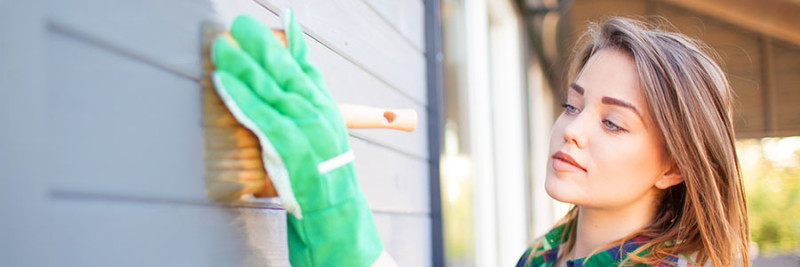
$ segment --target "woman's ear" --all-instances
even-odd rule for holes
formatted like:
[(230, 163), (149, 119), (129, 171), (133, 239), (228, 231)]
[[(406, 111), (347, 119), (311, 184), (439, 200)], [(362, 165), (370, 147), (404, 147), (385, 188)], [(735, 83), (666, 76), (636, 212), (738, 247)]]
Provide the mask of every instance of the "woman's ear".
[(669, 168), (664, 172), (660, 178), (656, 181), (655, 186), (660, 189), (666, 189), (670, 187), (678, 184), (684, 181), (684, 178), (681, 173), (676, 163), (672, 163)]

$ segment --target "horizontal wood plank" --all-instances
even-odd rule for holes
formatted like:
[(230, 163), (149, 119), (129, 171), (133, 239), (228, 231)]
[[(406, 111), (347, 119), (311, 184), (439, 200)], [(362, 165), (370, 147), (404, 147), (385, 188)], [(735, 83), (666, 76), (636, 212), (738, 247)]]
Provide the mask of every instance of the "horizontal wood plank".
[(355, 162), (361, 188), (365, 193), (373, 210), (380, 211), (387, 211), (418, 214), (426, 214), (430, 212), (430, 202), (428, 176), (429, 168), (426, 161), (416, 159), (410, 160), (384, 149), (380, 149), (361, 140), (351, 138), (351, 144), (356, 156)]
[(400, 266), (432, 266), (431, 243), (431, 220), (429, 216), (406, 215), (379, 213), (375, 213), (374, 217), (384, 245), (384, 248)]
[[(82, 0), (60, 1), (50, 0), (48, 4), (48, 18), (52, 24), (74, 29), (102, 44), (137, 57), (143, 61), (160, 65), (198, 80), (202, 74), (201, 48), (200, 44), (201, 32), (200, 22), (206, 19), (212, 19), (215, 6), (210, 1), (200, 1), (182, 0), (165, 2), (161, 1), (127, 1), (123, 3), (94, 0)], [(243, 1), (230, 1), (229, 7)]]
[(286, 213), (282, 210), (247, 209), (229, 209), (213, 206), (203, 206), (166, 203), (156, 203), (121, 201), (110, 201), (77, 197), (65, 198), (56, 196), (51, 199), (50, 209), (53, 227), (45, 230), (50, 239), (42, 248), (54, 266), (265, 266), (289, 266), (286, 239)]

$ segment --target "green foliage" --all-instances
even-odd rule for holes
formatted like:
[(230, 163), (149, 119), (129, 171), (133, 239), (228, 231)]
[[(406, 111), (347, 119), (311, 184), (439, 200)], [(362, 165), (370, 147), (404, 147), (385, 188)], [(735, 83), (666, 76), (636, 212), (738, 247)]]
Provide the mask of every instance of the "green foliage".
[(759, 247), (761, 256), (793, 254), (800, 252), (800, 149), (797, 145), (797, 138), (792, 142), (787, 142), (780, 139), (769, 138), (760, 140), (741, 140), (737, 142), (745, 184), (752, 239)]

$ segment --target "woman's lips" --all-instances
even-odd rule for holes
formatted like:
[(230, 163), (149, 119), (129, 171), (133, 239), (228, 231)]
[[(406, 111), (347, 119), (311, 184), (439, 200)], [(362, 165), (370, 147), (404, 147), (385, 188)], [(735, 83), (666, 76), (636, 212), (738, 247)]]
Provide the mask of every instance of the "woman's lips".
[(563, 172), (570, 172), (581, 171), (586, 172), (586, 169), (576, 162), (570, 155), (560, 151), (552, 155), (553, 161), (553, 167), (556, 171)]

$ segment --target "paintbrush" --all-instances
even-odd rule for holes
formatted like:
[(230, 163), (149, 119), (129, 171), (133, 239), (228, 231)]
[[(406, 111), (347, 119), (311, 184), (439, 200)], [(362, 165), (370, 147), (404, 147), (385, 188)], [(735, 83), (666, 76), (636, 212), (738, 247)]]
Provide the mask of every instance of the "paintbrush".
[[(253, 195), (257, 197), (274, 197), (278, 194), (263, 166), (262, 157), (258, 140), (254, 134), (239, 123), (233, 116), (216, 93), (210, 80), (210, 75), (214, 68), (209, 56), (210, 44), (217, 36), (225, 36), (232, 44), (239, 46), (234, 38), (217, 23), (206, 23), (203, 28), (204, 62), (205, 75), (202, 83), (204, 88), (203, 101), (203, 116), (205, 147), (205, 178), (206, 192), (210, 199), (221, 201), (237, 200), (246, 195)], [(388, 109), (340, 103), (339, 108), (347, 128), (381, 128), (413, 131), (416, 127), (419, 117), (414, 109)], [(285, 33), (278, 29), (271, 29), (273, 33), (283, 45), (287, 45)]]

